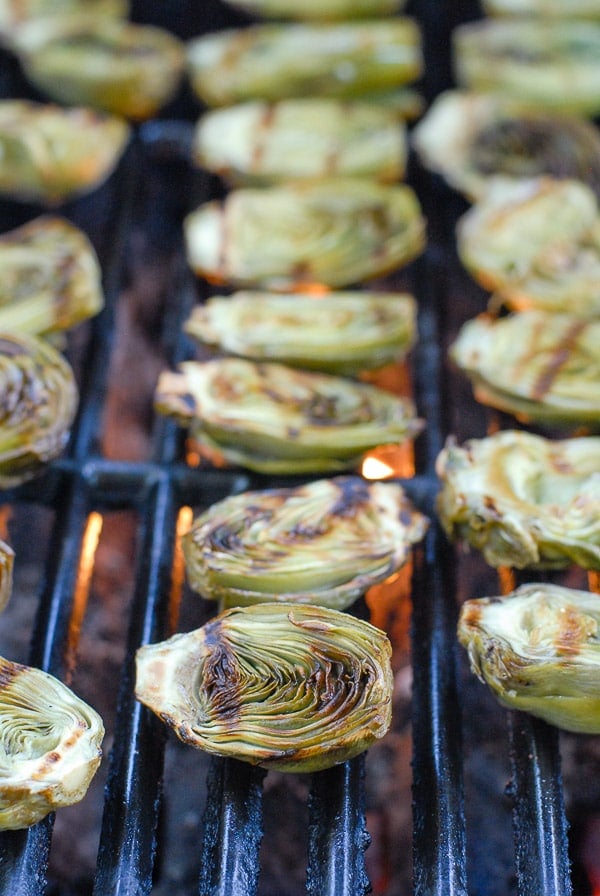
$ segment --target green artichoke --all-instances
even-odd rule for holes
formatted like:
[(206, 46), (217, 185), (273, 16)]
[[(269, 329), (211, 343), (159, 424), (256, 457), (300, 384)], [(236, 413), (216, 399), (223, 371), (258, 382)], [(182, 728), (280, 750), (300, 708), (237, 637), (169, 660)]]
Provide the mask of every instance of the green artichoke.
[(222, 106), (255, 99), (271, 101), (293, 97), (333, 96), (351, 98), (377, 90), (396, 88), (420, 77), (423, 68), (420, 33), (415, 21), (402, 17), (386, 18), (336, 24), (264, 24), (210, 33), (193, 40), (188, 44), (188, 72), (192, 87), (200, 99), (208, 106)]
[(600, 437), (584, 437), (555, 441), (525, 432), (501, 431), (487, 438), (468, 441), (462, 448), (450, 441), (438, 457), (436, 468), (442, 484), (437, 501), (438, 514), (446, 531), (451, 538), (464, 541), (479, 550), (490, 565), (523, 568), (560, 568), (573, 563), (587, 569), (600, 570)]
[(414, 437), (422, 428), (422, 421), (415, 418), (413, 403), (374, 386), (335, 376), (293, 369), (276, 363), (255, 363), (233, 357), (202, 362), (183, 362), (178, 373), (163, 372), (154, 395), (157, 411), (176, 418), (183, 425), (191, 428), (191, 433), (200, 445), (219, 452), (228, 462), (266, 473), (320, 473), (355, 469), (367, 450), (385, 443), (398, 443)]
[(537, 178), (515, 182), (495, 181), (483, 199), (469, 210), (457, 223), (457, 240), (459, 256), (469, 271), (484, 287), (494, 290), (507, 306), (516, 310), (535, 308), (551, 312), (557, 311), (592, 317), (600, 317), (600, 218), (596, 196), (591, 189), (578, 181)]
[(102, 115), (86, 108), (63, 109), (55, 105), (36, 103), (20, 100), (0, 100), (0, 194), (20, 200), (53, 204), (61, 202), (94, 189), (108, 177), (116, 165), (129, 138), (129, 127), (124, 121), (116, 117)]
[(381, 16), (396, 12), (404, 5), (404, 0), (291, 0), (234, 0), (228, 0), (230, 4), (249, 13), (267, 18), (324, 21), (344, 20), (348, 19)]
[(114, 18), (107, 18), (92, 13), (60, 17), (32, 22), (20, 28), (14, 40), (21, 64), (29, 81), (53, 99), (66, 104), (88, 106), (137, 121), (151, 118), (172, 98), (178, 88), (185, 65), (185, 50), (183, 44), (168, 31), (151, 26), (135, 24)]
[(391, 271), (417, 257), (424, 248), (425, 226), (418, 201), (412, 189), (406, 185), (383, 186), (367, 180), (336, 178), (312, 183), (297, 183), (268, 188), (233, 190), (224, 200), (207, 202), (186, 217), (184, 223), (187, 257), (192, 269), (212, 282), (269, 289), (299, 289), (303, 285), (319, 283), (332, 287), (344, 287)]
[(266, 602), (282, 602), (312, 604), (338, 610), (346, 609), (373, 584), (383, 581), (403, 566), (413, 545), (423, 538), (429, 521), (411, 505), (400, 485), (389, 482), (368, 483), (356, 475), (319, 480), (303, 486), (247, 492), (229, 497), (213, 505), (196, 519), (182, 542), (188, 579), (192, 587), (205, 598), (219, 600), (222, 608)]
[(502, 705), (538, 716), (553, 725), (570, 731), (592, 734), (600, 734), (600, 703), (599, 638), (600, 602), (597, 594), (546, 584), (526, 584), (505, 597), (488, 597), (468, 601), (462, 606), (458, 626), (458, 638), (468, 652), (472, 670), (491, 689)]
[(371, 178), (381, 182), (393, 182), (403, 177), (405, 171), (407, 151), (405, 129), (395, 110), (359, 101), (351, 102), (326, 98), (284, 100), (272, 104), (256, 101), (210, 111), (200, 119), (194, 133), (194, 156), (196, 163), (238, 184), (266, 184), (287, 180), (346, 176)]
[(65, 219), (45, 215), (0, 236), (0, 266), (2, 273), (0, 284), (0, 331), (13, 331), (41, 335), (69, 328), (97, 313), (103, 307), (100, 266), (93, 247), (85, 234)]
[(0, 42), (4, 42), (10, 45), (20, 26), (31, 21), (38, 21), (43, 19), (49, 22), (56, 17), (61, 17), (83, 11), (92, 11), (99, 16), (122, 18), (127, 15), (129, 5), (127, 0), (0, 0)]
[(413, 345), (416, 337), (416, 304), (411, 295), (395, 293), (338, 292), (317, 296), (309, 294), (282, 295), (258, 292), (239, 292), (231, 296), (215, 296), (202, 306), (195, 307), (183, 328), (200, 343), (216, 346), (229, 353), (256, 360), (278, 361), (285, 364), (337, 374), (353, 375), (361, 370), (376, 368), (404, 357)]
[(64, 358), (49, 344), (35, 337), (0, 332), (0, 487), (5, 488), (21, 483), (38, 473), (43, 464), (57, 457), (63, 450), (68, 440), (70, 427), (77, 409), (78, 393), (72, 369)]
[(497, 319), (488, 314), (483, 314), (464, 324), (450, 350), (450, 357), (472, 381), (476, 400), (516, 416), (521, 420), (545, 422), (567, 425), (582, 424), (597, 425), (600, 420), (600, 320), (590, 320), (565, 314), (551, 314), (533, 309)]
[(14, 553), (11, 547), (3, 541), (0, 541), (0, 612), (4, 609), (10, 598), (12, 591), (14, 557)]
[(209, 752), (284, 771), (311, 773), (350, 759), (387, 733), (391, 719), (392, 676), (390, 662), (391, 646), (384, 632), (345, 613), (312, 606), (263, 604), (225, 611), (200, 629), (137, 650), (136, 697), (168, 724), (182, 741)]
[(89, 706), (56, 678), (38, 669), (21, 665), (0, 657), (0, 830), (11, 830), (24, 828), (35, 823), (54, 810), (80, 801), (84, 796), (101, 760), (101, 744), (105, 730), (100, 716)]
[(486, 19), (461, 25), (453, 31), (455, 73), (458, 85), (477, 91), (499, 93), (524, 105), (592, 116), (600, 113), (600, 23), (591, 21), (511, 18), (505, 19)]
[(587, 183), (596, 194), (600, 194), (600, 135), (592, 123), (578, 117), (535, 109), (520, 108), (517, 101), (510, 101), (498, 94), (448, 90), (437, 97), (425, 116), (413, 131), (413, 143), (423, 163), (471, 200), (483, 200), (493, 178), (499, 176), (512, 181), (545, 175), (562, 179), (569, 178)]

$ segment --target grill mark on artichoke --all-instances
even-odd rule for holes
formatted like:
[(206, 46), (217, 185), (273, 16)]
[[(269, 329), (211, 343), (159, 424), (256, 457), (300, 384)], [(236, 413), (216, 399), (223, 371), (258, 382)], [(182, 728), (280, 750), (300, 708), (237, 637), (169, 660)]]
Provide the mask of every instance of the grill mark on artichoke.
[(266, 146), (266, 141), (268, 136), (268, 132), (271, 128), (275, 119), (276, 109), (274, 105), (269, 104), (265, 106), (256, 127), (256, 132), (252, 149), (250, 164), (250, 170), (255, 171), (261, 168)]
[(11, 686), (15, 679), (24, 672), (26, 671), (26, 667), (17, 663), (7, 661), (0, 657), (0, 692)]
[(562, 341), (556, 345), (552, 356), (546, 367), (542, 372), (533, 386), (531, 395), (534, 400), (542, 400), (546, 394), (551, 388), (553, 382), (560, 370), (569, 359), (574, 346), (575, 346), (579, 337), (587, 325), (586, 321), (583, 320), (574, 322), (572, 326), (568, 329)]

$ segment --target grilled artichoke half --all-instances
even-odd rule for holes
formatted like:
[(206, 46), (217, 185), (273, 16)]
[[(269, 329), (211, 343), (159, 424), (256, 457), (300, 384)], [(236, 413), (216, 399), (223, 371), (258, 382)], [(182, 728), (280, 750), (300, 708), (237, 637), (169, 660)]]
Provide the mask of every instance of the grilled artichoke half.
[(600, 0), (571, 0), (568, 4), (561, 0), (482, 0), (482, 5), (487, 15), (532, 16), (559, 18), (573, 18), (592, 19), (600, 17)]
[(5, 608), (10, 598), (12, 591), (14, 557), (14, 553), (11, 547), (3, 541), (0, 541), (0, 612)]
[(181, 740), (208, 752), (284, 771), (312, 773), (355, 757), (388, 731), (391, 719), (392, 676), (390, 663), (391, 647), (385, 633), (367, 623), (339, 611), (310, 606), (263, 604), (225, 611), (200, 629), (137, 650), (136, 697), (170, 726)]
[(5, 488), (21, 483), (35, 475), (43, 464), (57, 457), (63, 450), (68, 440), (70, 427), (77, 408), (78, 394), (73, 373), (68, 363), (51, 345), (36, 337), (0, 332), (0, 487)]
[(414, 20), (402, 17), (386, 18), (336, 24), (263, 24), (211, 33), (195, 39), (188, 44), (188, 73), (192, 87), (200, 99), (209, 106), (222, 106), (255, 99), (269, 101), (305, 96), (357, 97), (375, 90), (395, 89), (420, 77), (423, 69), (420, 32)]
[(0, 194), (20, 200), (55, 204), (94, 189), (107, 178), (117, 164), (129, 138), (129, 127), (124, 121), (116, 117), (102, 115), (85, 108), (64, 109), (51, 104), (42, 104), (19, 100), (2, 100), (0, 104)]
[(470, 200), (482, 200), (492, 180), (496, 175), (511, 180), (536, 177), (544, 174), (563, 179), (569, 177), (586, 183), (600, 195), (600, 136), (594, 125), (578, 117), (523, 108), (495, 94), (478, 94), (467, 91), (449, 90), (438, 96), (426, 115), (413, 131), (413, 144), (424, 164), (444, 177), (449, 184), (460, 191)]
[(505, 97), (542, 108), (593, 116), (600, 112), (600, 23), (562, 20), (486, 19), (458, 26), (453, 33), (455, 74), (458, 85), (477, 91), (500, 93)]
[(261, 16), (266, 18), (317, 21), (330, 21), (377, 16), (382, 16), (399, 11), (404, 5), (404, 0), (291, 0), (232, 0), (227, 0), (230, 4), (251, 14)]
[(488, 597), (467, 601), (461, 609), (458, 626), (458, 638), (468, 652), (472, 670), (490, 688), (501, 703), (510, 709), (525, 711), (563, 729), (581, 733), (600, 734), (600, 692), (598, 667), (600, 608), (599, 595), (549, 584), (526, 584), (505, 597)]
[(182, 542), (189, 583), (204, 597), (221, 601), (222, 608), (272, 602), (311, 604), (342, 610), (349, 606), (373, 584), (383, 581), (403, 566), (408, 557), (411, 546), (423, 538), (428, 524), (427, 518), (415, 510), (398, 483), (368, 483), (356, 475), (320, 480), (303, 486), (248, 492), (229, 497), (213, 505), (196, 519)]
[(299, 289), (304, 285), (317, 283), (333, 287), (342, 287), (389, 272), (411, 261), (421, 253), (425, 242), (425, 224), (415, 192), (406, 185), (383, 186), (368, 180), (334, 178), (318, 182), (290, 184), (267, 188), (234, 190), (222, 201), (208, 201), (186, 217), (184, 223), (187, 257), (192, 269), (212, 282), (269, 289)]
[(422, 421), (415, 418), (412, 403), (374, 386), (335, 376), (293, 369), (276, 363), (257, 363), (235, 358), (225, 358), (202, 362), (183, 362), (178, 373), (164, 372), (159, 379), (155, 399), (157, 409), (189, 427), (200, 444), (219, 451), (230, 463), (267, 473), (314, 473), (355, 469), (366, 451), (381, 444), (402, 442), (415, 436), (422, 429)]
[(494, 181), (485, 197), (458, 220), (457, 243), (459, 255), (464, 265), (481, 285), (496, 292), (507, 306), (516, 310), (535, 308), (551, 312), (556, 311), (591, 317), (600, 317), (600, 218), (596, 196), (591, 189), (578, 181), (536, 178), (516, 182)]
[(485, 313), (464, 324), (450, 350), (451, 358), (471, 380), (477, 401), (514, 415), (521, 420), (566, 424), (587, 424), (597, 426), (600, 421), (600, 320), (589, 320), (565, 314), (549, 314), (535, 309), (496, 319)]
[(587, 569), (600, 570), (600, 437), (585, 437), (554, 441), (530, 433), (508, 430), (480, 440), (469, 440), (462, 448), (450, 441), (438, 457), (436, 469), (442, 485), (437, 501), (437, 510), (443, 526), (451, 538), (464, 541), (482, 552), (489, 565), (522, 568), (561, 568), (573, 563)]
[(100, 266), (93, 247), (85, 234), (65, 219), (47, 216), (39, 218), (0, 236), (0, 331), (12, 331), (41, 335), (69, 328), (97, 313), (103, 307)]
[(55, 17), (61, 17), (75, 13), (93, 10), (96, 15), (108, 17), (126, 17), (129, 5), (127, 0), (0, 0), (0, 41), (10, 45), (18, 28), (29, 21), (45, 20), (50, 21)]
[(238, 184), (266, 184), (286, 180), (343, 176), (367, 177), (382, 182), (393, 182), (403, 177), (406, 164), (406, 142), (405, 129), (394, 110), (359, 102), (350, 102), (327, 98), (283, 100), (272, 104), (255, 101), (209, 112), (200, 119), (194, 134), (194, 156), (196, 163)]
[(364, 369), (373, 369), (403, 358), (414, 344), (416, 333), (416, 303), (412, 296), (406, 294), (353, 292), (328, 293), (319, 297), (309, 294), (283, 295), (259, 292), (238, 292), (231, 296), (215, 296), (193, 310), (183, 328), (197, 341), (218, 347), (226, 352), (255, 360), (277, 361), (285, 364), (337, 374), (352, 375)]
[(21, 665), (0, 657), (0, 830), (11, 830), (24, 828), (37, 822), (54, 810), (81, 801), (101, 761), (101, 745), (104, 734), (103, 721), (97, 713), (56, 678), (38, 669)]
[(29, 23), (19, 29), (14, 41), (21, 64), (29, 81), (53, 99), (67, 104), (88, 106), (137, 121), (148, 119), (170, 100), (178, 88), (185, 65), (185, 47), (175, 36), (163, 29), (95, 15), (82, 14)]

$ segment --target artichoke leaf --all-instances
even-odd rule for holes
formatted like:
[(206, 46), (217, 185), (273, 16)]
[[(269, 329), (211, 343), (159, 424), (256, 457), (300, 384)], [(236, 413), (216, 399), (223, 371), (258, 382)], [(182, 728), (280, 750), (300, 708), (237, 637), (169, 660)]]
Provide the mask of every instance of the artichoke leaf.
[(202, 628), (137, 650), (135, 696), (172, 728), (181, 740), (207, 752), (285, 771), (314, 772), (347, 760), (363, 751), (388, 730), (391, 719), (392, 672), (390, 662), (391, 646), (384, 632), (345, 613), (319, 607), (267, 603), (224, 611)]
[(437, 500), (437, 510), (443, 526), (450, 537), (462, 541), (481, 551), (489, 565), (522, 568), (561, 568), (573, 563), (587, 569), (600, 570), (600, 438), (592, 437), (552, 440), (526, 432), (506, 430), (483, 439), (471, 439), (461, 447), (450, 440), (437, 459), (436, 470), (442, 483)]
[(261, 602), (283, 602), (313, 604), (343, 611), (373, 584), (382, 581), (404, 566), (412, 546), (423, 538), (428, 524), (427, 518), (414, 509), (400, 485), (388, 482), (368, 483), (356, 475), (316, 481), (304, 486), (247, 492), (227, 498), (213, 505), (196, 519), (182, 542), (188, 579), (191, 586), (205, 598), (219, 600), (222, 607), (243, 606)]
[(104, 731), (102, 719), (95, 711), (56, 678), (40, 670), (0, 658), (0, 830), (12, 830), (24, 828), (35, 823), (56, 809), (80, 801), (84, 796), (101, 760), (101, 747)]
[(596, 594), (544, 583), (525, 584), (507, 596), (472, 599), (462, 605), (458, 625), (458, 638), (467, 651), (473, 672), (488, 685), (501, 704), (510, 709), (528, 712), (560, 728), (579, 733), (600, 734), (600, 701), (599, 638), (600, 603)]
[(255, 460), (260, 470), (264, 463), (274, 462), (270, 472), (307, 472), (352, 469), (365, 451), (377, 445), (400, 442), (412, 438), (421, 430), (423, 422), (415, 417), (412, 402), (370, 385), (331, 375), (294, 369), (275, 363), (257, 363), (235, 358), (222, 358), (204, 362), (183, 362), (176, 373), (166, 371), (160, 376), (155, 395), (155, 407), (160, 412), (176, 418), (183, 426), (192, 427), (194, 435), (217, 446), (231, 463), (240, 462), (252, 469)]
[(297, 293), (285, 295), (246, 290), (230, 296), (213, 296), (204, 305), (195, 307), (183, 327), (195, 340), (226, 352), (258, 361), (275, 361), (289, 365), (343, 375), (353, 375), (362, 370), (375, 368), (403, 359), (414, 343), (416, 334), (416, 303), (411, 295), (396, 293), (338, 292), (319, 296)]

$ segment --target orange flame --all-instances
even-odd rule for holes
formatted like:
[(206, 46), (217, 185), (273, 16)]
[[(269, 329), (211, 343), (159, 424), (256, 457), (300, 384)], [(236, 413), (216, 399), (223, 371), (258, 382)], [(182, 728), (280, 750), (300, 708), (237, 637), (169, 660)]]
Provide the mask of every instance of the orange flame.
[(83, 536), (78, 573), (73, 596), (73, 607), (70, 619), (65, 657), (66, 678), (69, 683), (76, 665), (76, 655), (81, 629), (87, 606), (95, 557), (103, 526), (103, 516), (94, 510), (88, 516)]
[(185, 561), (181, 544), (181, 539), (189, 530), (193, 521), (193, 512), (190, 506), (182, 506), (179, 511), (176, 524), (176, 536), (172, 566), (169, 608), (169, 630), (172, 634), (177, 627), (185, 577)]

